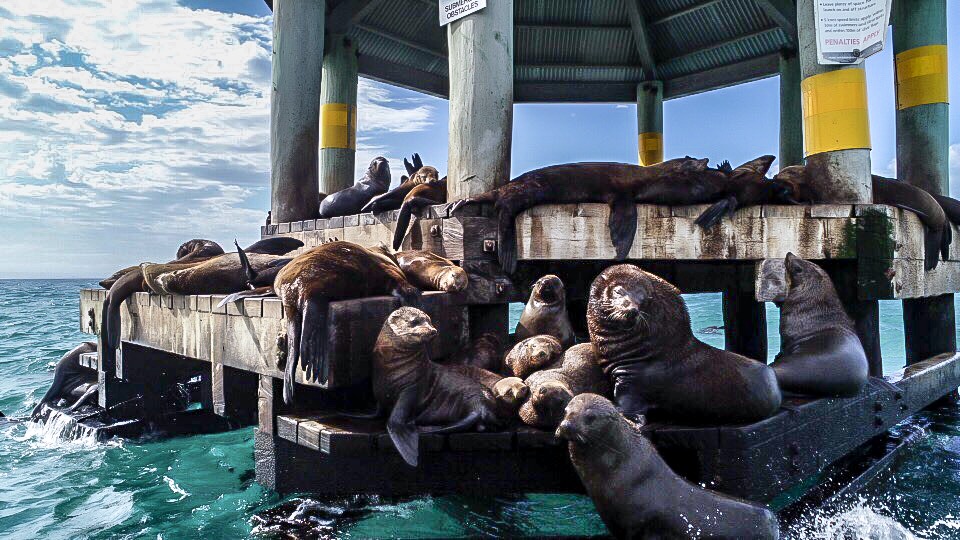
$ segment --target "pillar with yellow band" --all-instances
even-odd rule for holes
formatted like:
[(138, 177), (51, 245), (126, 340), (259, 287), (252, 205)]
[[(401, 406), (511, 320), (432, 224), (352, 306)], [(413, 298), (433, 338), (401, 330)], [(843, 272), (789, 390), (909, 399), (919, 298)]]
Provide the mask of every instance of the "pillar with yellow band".
[(341, 103), (328, 103), (321, 106), (321, 140), (320, 145), (321, 149), (335, 148), (356, 150), (356, 105)]
[(852, 68), (828, 71), (807, 77), (801, 83), (804, 141), (804, 155), (808, 156), (826, 152), (851, 149), (869, 149), (871, 146), (867, 105), (866, 76), (863, 69)]
[(339, 34), (329, 36), (325, 48), (321, 86), (320, 159), (320, 171), (319, 186), (322, 193), (330, 194), (352, 186), (355, 179), (355, 166), (357, 119), (357, 95), (358, 75), (357, 54), (355, 46), (347, 36)]
[(948, 92), (947, 59), (947, 46), (943, 45), (930, 45), (918, 47), (896, 54), (895, 59), (895, 72), (897, 103), (898, 110), (921, 105), (949, 102)]
[(663, 96), (663, 87), (661, 81), (646, 81), (639, 84), (637, 88), (638, 145), (638, 156), (640, 165), (647, 166), (662, 162), (664, 158), (663, 141), (663, 122), (662, 118)]

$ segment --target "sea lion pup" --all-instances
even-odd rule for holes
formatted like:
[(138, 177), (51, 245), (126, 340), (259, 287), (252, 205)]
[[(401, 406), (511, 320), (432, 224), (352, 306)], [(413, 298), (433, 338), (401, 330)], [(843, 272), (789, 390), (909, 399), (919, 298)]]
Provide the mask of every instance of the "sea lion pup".
[(449, 358), (448, 363), (474, 366), (490, 372), (499, 373), (502, 369), (504, 363), (503, 359), (502, 342), (496, 334), (489, 332), (482, 334), (471, 342), (468, 346), (456, 352)]
[[(617, 260), (625, 259), (633, 243), (637, 225), (637, 203), (685, 205), (715, 202), (722, 199), (731, 199), (736, 207), (759, 203), (747, 180), (732, 181), (730, 173), (725, 170), (707, 168), (708, 160), (685, 157), (647, 166), (617, 163), (577, 163), (550, 166), (525, 173), (495, 190), (459, 201), (451, 209), (451, 213), (465, 205), (485, 203), (493, 203), (498, 216), (498, 256), (503, 270), (510, 274), (516, 270), (516, 240), (515, 219), (518, 214), (536, 205), (556, 203), (604, 203), (610, 205), (609, 229)], [(773, 196), (773, 186), (764, 181), (757, 183), (757, 191), (767, 199)], [(755, 162), (773, 162), (772, 156), (764, 156)]]
[(362, 178), (356, 181), (354, 185), (323, 198), (319, 208), (319, 217), (323, 219), (356, 214), (375, 196), (385, 193), (389, 187), (391, 176), (388, 160), (383, 157), (377, 157), (371, 161), (366, 172)]
[(566, 307), (565, 287), (559, 277), (552, 275), (547, 275), (540, 278), (534, 283), (530, 297), (524, 308), (518, 325), (516, 329), (516, 336), (519, 341), (535, 335), (547, 334), (556, 337), (564, 348), (568, 348), (574, 344), (574, 333)]
[(734, 353), (714, 348), (698, 340), (691, 331), (689, 315), (678, 289), (664, 280), (628, 263), (606, 268), (592, 283), (587, 311), (587, 323), (591, 341), (596, 347), (600, 365), (614, 385), (613, 395), (619, 409), (631, 419), (650, 413), (665, 415), (674, 420), (698, 424), (730, 424), (755, 422), (773, 415), (780, 406), (782, 398), (774, 372), (770, 367)]
[(272, 286), (282, 303), (286, 322), (287, 356), (284, 377), (284, 402), (291, 404), (294, 398), (294, 381), (296, 370), (301, 363), (306, 367), (306, 376), (325, 383), (326, 371), (326, 328), (327, 306), (329, 302), (385, 295), (397, 296), (406, 304), (418, 302), (421, 291), (408, 282), (400, 268), (386, 257), (350, 242), (335, 241), (312, 248), (293, 259), (278, 272)]
[(76, 400), (70, 405), (70, 410), (76, 409), (96, 393), (98, 376), (96, 371), (85, 368), (80, 365), (79, 360), (83, 353), (97, 352), (97, 344), (93, 342), (84, 342), (62, 356), (56, 365), (53, 380), (50, 387), (31, 413), (31, 419), (37, 419), (42, 411), (44, 404), (55, 404), (62, 398)]
[[(872, 191), (874, 203), (897, 207), (915, 213), (924, 226), (924, 254), (926, 272), (937, 267), (939, 256), (947, 259), (949, 246), (952, 242), (952, 230), (943, 207), (937, 199), (922, 189), (901, 181), (872, 174)], [(788, 198), (795, 204), (813, 204), (828, 201), (816, 191), (809, 179), (810, 170), (805, 166), (797, 165), (784, 168), (774, 178), (774, 182), (779, 183), (780, 189), (788, 193)]]
[(468, 276), (465, 270), (458, 266), (450, 260), (425, 250), (409, 250), (396, 252), (393, 256), (410, 282), (422, 289), (452, 292), (461, 292), (465, 290), (468, 284)]
[(826, 272), (817, 265), (788, 253), (785, 259), (788, 288), (784, 300), (779, 302), (781, 313), (780, 320), (781, 350), (772, 365), (781, 389), (793, 393), (826, 397), (850, 397), (858, 395), (868, 380), (868, 361), (852, 321), (844, 310), (832, 282)]
[(381, 413), (389, 412), (387, 431), (400, 454), (409, 465), (416, 466), (418, 459), (418, 431), (432, 433), (448, 433), (473, 430), (482, 431), (498, 427), (497, 402), (489, 390), (469, 377), (450, 368), (433, 362), (427, 356), (427, 346), (438, 334), (427, 314), (417, 308), (401, 307), (393, 312), (384, 323), (373, 350), (372, 379), (373, 393)]
[(758, 539), (779, 539), (779, 527), (775, 515), (765, 507), (702, 488), (676, 475), (659, 455), (654, 446), (642, 435), (640, 427), (622, 416), (608, 399), (595, 394), (582, 394), (573, 398), (566, 409), (566, 415), (556, 431), (556, 437), (567, 440), (571, 461), (602, 519), (614, 537), (620, 539), (675, 538)]
[(572, 347), (565, 352), (562, 361), (557, 367), (532, 373), (524, 382), (529, 388), (530, 396), (519, 409), (519, 416), (525, 424), (541, 428), (556, 428), (563, 418), (565, 407), (575, 396), (584, 393), (609, 394), (610, 385), (598, 363), (593, 344), (583, 343)]
[(518, 342), (507, 354), (504, 359), (505, 373), (511, 374), (522, 379), (526, 379), (533, 372), (551, 367), (560, 360), (563, 348), (559, 340), (553, 336), (547, 335), (537, 335)]
[[(188, 262), (200, 260), (223, 254), (224, 252), (221, 246), (214, 241), (202, 239), (194, 239), (182, 244), (178, 249), (175, 259), (169, 262)], [(109, 290), (118, 279), (131, 271), (139, 270), (139, 265), (135, 265), (119, 270), (109, 277), (99, 282), (99, 286)]]
[(438, 181), (425, 183), (415, 186), (404, 196), (403, 201), (399, 208), (398, 216), (395, 228), (393, 245), (394, 249), (399, 249), (409, 228), (413, 212), (419, 213), (427, 206), (446, 203), (447, 191), (447, 176)]

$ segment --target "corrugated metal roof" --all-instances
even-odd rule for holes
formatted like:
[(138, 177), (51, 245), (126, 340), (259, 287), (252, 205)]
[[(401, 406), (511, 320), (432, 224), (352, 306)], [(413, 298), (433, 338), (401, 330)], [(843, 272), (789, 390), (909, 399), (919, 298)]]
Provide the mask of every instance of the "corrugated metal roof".
[[(776, 25), (761, 4), (769, 0), (515, 0), (515, 93), (518, 101), (634, 101), (636, 84), (644, 79), (627, 2), (635, 2), (642, 15), (659, 78), (665, 82), (667, 99), (775, 74), (776, 66), (771, 57), (783, 49), (794, 47), (795, 37)], [(349, 31), (362, 55), (361, 74), (437, 94), (447, 76), (446, 28), (438, 26), (437, 0), (373, 0), (373, 5)], [(355, 0), (328, 1), (328, 12)]]

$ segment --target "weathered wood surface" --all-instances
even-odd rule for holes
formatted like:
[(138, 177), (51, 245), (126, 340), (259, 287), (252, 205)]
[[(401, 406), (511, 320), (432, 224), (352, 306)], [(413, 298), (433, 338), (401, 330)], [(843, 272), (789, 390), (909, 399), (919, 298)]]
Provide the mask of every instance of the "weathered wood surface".
[[(273, 377), (283, 377), (276, 365), (279, 337), (285, 330), (280, 302), (277, 298), (250, 299), (216, 308), (223, 296), (214, 295), (188, 296), (135, 293), (122, 307), (122, 340), (179, 355)], [(326, 384), (306, 380), (303, 369), (298, 370), (297, 382), (321, 388), (336, 388), (358, 383), (369, 377), (369, 354), (386, 316), (399, 306), (399, 300), (390, 296), (330, 303), (327, 331), (328, 371)], [(422, 298), (423, 308), (432, 318), (440, 333), (433, 350), (438, 357), (458, 350), (467, 339), (467, 308), (455, 304), (451, 295), (439, 292), (426, 292)], [(99, 319), (106, 290), (89, 289), (81, 291), (81, 331), (95, 335), (100, 327)], [(92, 308), (94, 315), (92, 320), (88, 313)]]

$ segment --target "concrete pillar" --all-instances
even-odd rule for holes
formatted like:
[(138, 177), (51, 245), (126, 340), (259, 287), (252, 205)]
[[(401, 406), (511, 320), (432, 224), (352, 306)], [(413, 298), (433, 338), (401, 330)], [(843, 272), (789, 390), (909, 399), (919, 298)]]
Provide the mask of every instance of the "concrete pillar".
[(486, 8), (447, 25), (449, 57), (449, 111), (448, 202), (488, 191), (509, 181), (510, 172), (513, 108), (513, 24), (514, 0), (489, 0)]
[(663, 86), (661, 81), (648, 81), (640, 83), (637, 87), (638, 146), (639, 162), (643, 167), (662, 162), (664, 158), (663, 141)]
[(276, 223), (315, 218), (318, 212), (318, 154), (320, 89), (326, 0), (274, 0), (273, 79), (271, 98), (271, 199), (272, 221)]
[(795, 165), (803, 164), (803, 116), (801, 94), (801, 80), (800, 61), (796, 51), (792, 50), (783, 50), (780, 54), (779, 70), (780, 82), (780, 130), (779, 153), (779, 168)]
[(815, 0), (798, 0), (797, 6), (799, 50), (803, 112), (804, 150), (807, 165), (811, 170), (811, 180), (825, 203), (872, 203), (869, 124), (867, 109), (865, 72), (863, 66), (822, 65), (818, 63), (814, 7)]
[(354, 182), (356, 145), (358, 68), (356, 48), (350, 39), (342, 35), (331, 35), (327, 41), (327, 45), (323, 60), (321, 88), (320, 169), (320, 192), (330, 194), (352, 186)]
[[(946, 0), (915, 0), (908, 2), (902, 0), (894, 3), (892, 15), (897, 105), (896, 119), (897, 131), (897, 175), (899, 179), (935, 194), (949, 195), (949, 151)], [(939, 354), (956, 350), (954, 295), (942, 295), (938, 297), (904, 300), (903, 310), (907, 364), (911, 364)]]

